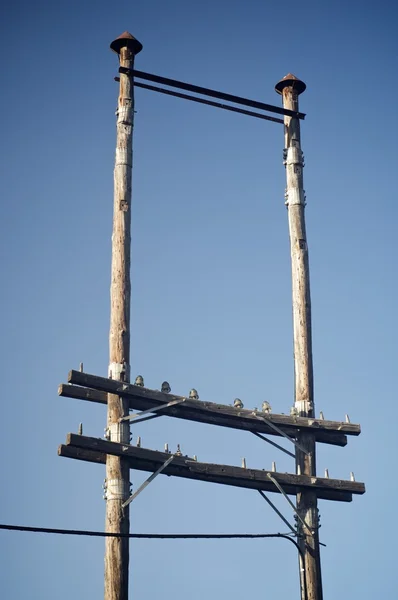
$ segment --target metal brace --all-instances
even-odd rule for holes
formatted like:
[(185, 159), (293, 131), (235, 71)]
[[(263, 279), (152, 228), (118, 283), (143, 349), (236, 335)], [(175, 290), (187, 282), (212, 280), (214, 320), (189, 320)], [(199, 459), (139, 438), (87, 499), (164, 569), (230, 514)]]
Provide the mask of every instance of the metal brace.
[(267, 423), (271, 429), (273, 429), (292, 443), (301, 451), (307, 455), (308, 455), (309, 457), (310, 453), (305, 449), (294, 439), (288, 435), (281, 429), (269, 420), (269, 418), (262, 416), (256, 416), (256, 418), (260, 419)]
[(270, 440), (261, 434), (257, 432), (252, 431), (253, 434), (273, 446), (277, 448), (288, 455), (294, 458), (295, 458), (295, 454), (287, 450), (278, 444)]
[(262, 490), (258, 490), (260, 494), (276, 513), (292, 532), (295, 536), (297, 533), (293, 526), (289, 523), (289, 522), (282, 514), (274, 504), (265, 494)]
[(295, 506), (283, 489), (282, 487), (276, 479), (269, 473), (267, 473), (267, 477), (271, 480), (280, 492), (286, 499), (302, 524), (302, 525), (306, 527), (313, 537), (314, 533), (313, 529), (308, 526), (308, 525), (301, 517)]
[(137, 489), (135, 493), (130, 496), (131, 497), (122, 504), (122, 508), (127, 507), (154, 479), (171, 463), (174, 458), (174, 455), (171, 455), (159, 468), (156, 472), (152, 473), (146, 481)]
[(134, 413), (119, 419), (119, 422), (128, 421), (130, 421), (136, 419), (137, 417), (141, 417), (150, 413), (153, 413), (166, 408), (185, 402), (186, 398), (185, 397), (183, 398), (178, 400), (174, 400), (164, 404), (146, 410), (138, 413)]

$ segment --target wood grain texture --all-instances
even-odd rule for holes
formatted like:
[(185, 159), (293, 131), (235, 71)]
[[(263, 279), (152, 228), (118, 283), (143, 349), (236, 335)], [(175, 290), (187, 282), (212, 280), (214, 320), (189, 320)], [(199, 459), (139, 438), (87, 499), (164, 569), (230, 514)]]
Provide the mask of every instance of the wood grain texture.
[[(206, 401), (186, 399), (183, 404), (158, 412), (175, 417), (239, 429), (253, 430), (273, 435), (278, 435), (275, 431), (268, 427), (262, 418), (255, 417), (250, 409), (235, 409), (234, 407)], [(68, 376), (68, 381), (79, 386), (88, 386), (82, 388), (82, 399), (90, 399), (86, 390), (90, 388), (100, 391), (117, 393), (129, 399), (129, 405), (131, 409), (144, 410), (161, 405), (173, 400), (182, 400), (181, 396), (170, 394), (165, 394), (159, 391), (119, 382), (102, 377), (72, 370)], [(346, 435), (359, 435), (361, 431), (360, 425), (351, 423), (310, 418), (295, 417), (275, 413), (271, 413), (267, 418), (285, 432), (293, 437), (296, 436), (298, 428), (307, 429), (315, 434), (317, 441), (343, 446), (347, 444)], [(78, 388), (71, 389), (75, 386), (61, 385), (60, 389), (63, 395), (77, 398), (79, 393)], [(100, 395), (98, 400), (91, 400), (103, 402)]]
[[(239, 487), (246, 487), (279, 493), (277, 489), (269, 479), (268, 472), (279, 482), (287, 493), (296, 494), (298, 490), (307, 489), (314, 490), (320, 498), (343, 500), (347, 501), (348, 497), (343, 494), (362, 494), (366, 491), (363, 483), (342, 480), (283, 473), (277, 473), (266, 470), (250, 469), (227, 465), (221, 465), (194, 461), (192, 457), (176, 456), (173, 461), (165, 470), (164, 474), (216, 482)], [(131, 468), (149, 471), (154, 471), (169, 458), (170, 454), (162, 452), (109, 441), (70, 433), (67, 437), (65, 448), (74, 448), (97, 453), (103, 456), (110, 453), (127, 458)], [(93, 462), (100, 462), (93, 455)]]
[[(312, 336), (310, 284), (308, 247), (305, 222), (305, 198), (303, 186), (303, 160), (300, 135), (300, 122), (296, 117), (285, 116), (286, 188), (286, 202), (288, 209), (288, 217), (291, 257), (293, 321), (295, 406), (300, 417), (314, 417)], [(302, 600), (322, 600), (323, 596), (321, 574), (320, 551), (318, 531), (319, 522), (317, 504), (317, 494), (312, 490), (301, 490), (297, 496), (297, 510), (303, 520), (313, 529), (314, 536), (298, 520), (299, 541), (304, 558), (305, 579), (300, 567), (301, 591)], [(296, 468), (300, 468), (300, 473), (311, 478), (316, 472), (316, 436), (307, 431), (301, 430), (298, 435), (298, 440), (307, 453), (302, 452), (296, 448)], [(286, 86), (282, 93), (284, 108), (297, 111), (299, 106), (297, 89), (293, 86)]]
[[(110, 326), (109, 343), (110, 369), (113, 364), (125, 365), (125, 373), (112, 373), (115, 379), (129, 380), (130, 348), (130, 314), (131, 292), (130, 274), (131, 250), (131, 204), (132, 172), (132, 144), (134, 105), (133, 79), (128, 75), (120, 74), (120, 80), (117, 115), (117, 132), (114, 174), (114, 198), (110, 301)], [(125, 460), (119, 456), (108, 454), (106, 458), (106, 478), (108, 482), (118, 482), (118, 497), (107, 494), (105, 526), (105, 532), (129, 533), (130, 526), (129, 515), (129, 507), (123, 508), (123, 502), (127, 499), (129, 491), (129, 467)], [(105, 538), (105, 600), (128, 600), (129, 564), (129, 540), (125, 538)], [(109, 427), (119, 422), (119, 418), (129, 414), (129, 400), (109, 392), (107, 402), (107, 423)], [(119, 50), (120, 67), (134, 68), (134, 53), (127, 44)], [(129, 427), (126, 425), (118, 429), (115, 434), (117, 441), (129, 443)]]

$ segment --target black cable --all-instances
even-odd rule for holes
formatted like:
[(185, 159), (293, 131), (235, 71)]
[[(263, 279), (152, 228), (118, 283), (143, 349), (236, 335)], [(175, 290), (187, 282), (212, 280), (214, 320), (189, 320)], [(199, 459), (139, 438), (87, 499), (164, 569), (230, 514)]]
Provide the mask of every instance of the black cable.
[(14, 531), (42, 533), (83, 536), (102, 537), (139, 538), (137, 539), (246, 539), (281, 537), (290, 539), (288, 535), (278, 533), (272, 534), (165, 534), (115, 533), (95, 531), (52, 528), (21, 526), (17, 525), (0, 524), (0, 529)]
[[(298, 543), (288, 534), (275, 533), (271, 534), (147, 534), (131, 533), (125, 534), (83, 530), (60, 529), (54, 528), (32, 527), (26, 526), (0, 524), (0, 530), (42, 533), (66, 535), (101, 537), (113, 537), (143, 539), (248, 539), (271, 538), (280, 538), (288, 540), (295, 545), (303, 561), (304, 561), (304, 555)], [(304, 572), (304, 588), (305, 600), (307, 600), (307, 595), (305, 571)]]

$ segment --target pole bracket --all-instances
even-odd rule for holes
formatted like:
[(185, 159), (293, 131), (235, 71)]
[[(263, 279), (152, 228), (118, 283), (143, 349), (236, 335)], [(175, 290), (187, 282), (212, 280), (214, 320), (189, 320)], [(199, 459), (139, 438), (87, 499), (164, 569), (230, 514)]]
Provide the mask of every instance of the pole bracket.
[(130, 483), (122, 479), (107, 479), (104, 484), (104, 497), (107, 501), (114, 500), (125, 500), (128, 496), (130, 492)]
[(123, 362), (124, 363), (110, 362), (108, 369), (108, 375), (109, 379), (121, 381), (130, 381), (130, 367), (127, 363)]
[(130, 439), (130, 431), (129, 424), (118, 422), (109, 424), (105, 431), (105, 437), (110, 441), (120, 443), (129, 443)]

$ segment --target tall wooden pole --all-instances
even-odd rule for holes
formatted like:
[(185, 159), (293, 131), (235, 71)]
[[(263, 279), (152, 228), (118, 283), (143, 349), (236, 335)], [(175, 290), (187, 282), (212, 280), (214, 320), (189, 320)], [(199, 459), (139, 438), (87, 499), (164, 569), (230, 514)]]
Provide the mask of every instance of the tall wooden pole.
[[(114, 176), (114, 208), (112, 242), (110, 340), (109, 345), (110, 354), (109, 377), (122, 381), (130, 382), (130, 296), (131, 292), (130, 275), (132, 148), (134, 106), (134, 94), (132, 74), (121, 73), (117, 115), (117, 137)], [(129, 479), (129, 466), (123, 458), (107, 455), (106, 460), (106, 531), (116, 533), (129, 533), (129, 509), (122, 506), (124, 501), (129, 497), (130, 488)], [(106, 538), (105, 547), (105, 600), (128, 600), (129, 556), (129, 538)], [(109, 393), (108, 398), (107, 424), (108, 438), (112, 441), (129, 444), (130, 440), (130, 429), (128, 423), (119, 423), (119, 419), (129, 414), (129, 401)], [(142, 49), (142, 45), (128, 32), (124, 32), (120, 37), (113, 41), (110, 47), (119, 55), (120, 66), (133, 69), (135, 55)]]
[[(291, 252), (294, 344), (295, 406), (299, 416), (314, 417), (313, 373), (310, 287), (308, 249), (305, 224), (305, 198), (303, 186), (303, 155), (301, 149), (299, 118), (284, 116), (285, 141), (284, 160), (286, 168), (286, 202), (288, 213)], [(304, 558), (304, 565), (300, 564), (300, 576), (302, 600), (322, 600), (322, 586), (318, 530), (319, 524), (316, 493), (309, 491), (297, 494), (297, 508), (300, 516), (307, 526), (298, 521), (299, 541)], [(298, 440), (308, 454), (296, 449), (296, 468), (299, 473), (310, 476), (316, 476), (316, 445), (314, 435), (310, 433), (299, 433)], [(288, 73), (275, 87), (276, 91), (282, 95), (284, 108), (299, 111), (298, 95), (306, 89), (305, 83)]]

